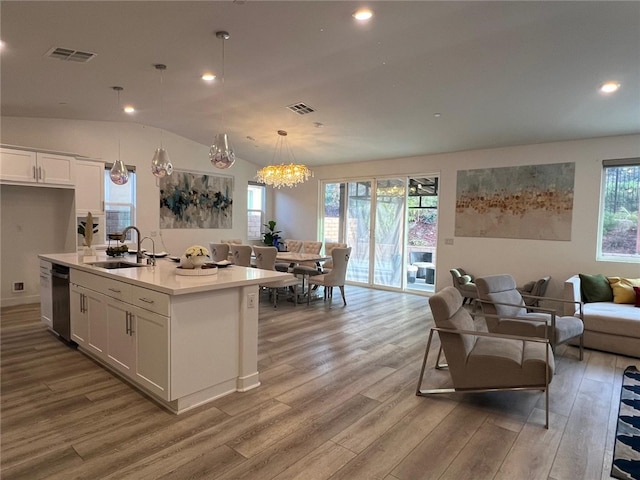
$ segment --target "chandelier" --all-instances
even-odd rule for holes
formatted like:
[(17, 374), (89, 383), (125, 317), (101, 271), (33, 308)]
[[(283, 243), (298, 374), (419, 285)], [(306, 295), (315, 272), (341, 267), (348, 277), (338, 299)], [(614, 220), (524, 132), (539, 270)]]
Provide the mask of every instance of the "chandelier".
[[(173, 167), (166, 150), (163, 146), (163, 130), (161, 127), (160, 132), (160, 147), (156, 149), (155, 153), (152, 159), (151, 171), (154, 176), (160, 178), (172, 174)], [(160, 73), (160, 89), (161, 93), (160, 98), (160, 114), (163, 114), (164, 95), (163, 88), (163, 73), (167, 67), (163, 64), (155, 64), (154, 66)]]
[(405, 189), (404, 185), (391, 184), (389, 181), (386, 186), (378, 185), (376, 191), (377, 197), (401, 197), (405, 195)]
[(264, 184), (272, 186), (279, 189), (284, 186), (291, 187), (304, 182), (313, 176), (313, 172), (305, 165), (296, 163), (286, 139), (287, 132), (283, 130), (277, 130), (279, 136), (277, 140), (274, 155), (274, 161), (277, 155), (284, 159), (285, 155), (295, 161), (287, 164), (282, 163), (269, 165), (259, 170), (256, 177), (257, 181)]
[[(121, 159), (120, 130), (120, 125), (118, 122), (117, 126), (118, 148), (118, 155), (117, 159), (113, 164), (110, 170), (110, 178), (113, 183), (117, 185), (123, 185), (127, 183), (129, 178), (127, 168)], [(117, 94), (117, 110), (120, 111), (120, 93), (123, 89), (123, 87), (118, 86), (111, 87)]]
[[(226, 133), (218, 133), (215, 137), (210, 149), (209, 158), (213, 166), (220, 169), (226, 169), (232, 166), (235, 161), (235, 154)], [(222, 40), (222, 74), (221, 78), (222, 84), (222, 100), (223, 132), (224, 130), (224, 117), (225, 101), (224, 97), (225, 69), (225, 41), (230, 38), (230, 34), (225, 31), (218, 31), (215, 36)]]

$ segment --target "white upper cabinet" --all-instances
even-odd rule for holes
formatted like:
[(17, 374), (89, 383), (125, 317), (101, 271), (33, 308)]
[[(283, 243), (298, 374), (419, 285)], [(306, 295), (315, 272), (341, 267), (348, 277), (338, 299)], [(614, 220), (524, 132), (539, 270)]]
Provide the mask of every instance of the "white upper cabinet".
[(76, 160), (76, 185), (75, 192), (76, 212), (79, 214), (86, 214), (90, 211), (94, 216), (104, 214), (104, 177), (105, 165), (103, 162), (82, 160)]
[(6, 183), (49, 185), (71, 187), (75, 186), (75, 158), (70, 156), (4, 148), (0, 148), (0, 180)]

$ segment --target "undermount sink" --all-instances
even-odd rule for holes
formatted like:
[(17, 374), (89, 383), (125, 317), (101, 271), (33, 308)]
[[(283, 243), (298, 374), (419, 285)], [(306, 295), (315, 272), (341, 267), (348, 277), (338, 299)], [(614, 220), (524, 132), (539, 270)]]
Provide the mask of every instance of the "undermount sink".
[(133, 268), (145, 266), (144, 264), (115, 260), (113, 261), (109, 261), (91, 262), (87, 264), (97, 267), (108, 269)]

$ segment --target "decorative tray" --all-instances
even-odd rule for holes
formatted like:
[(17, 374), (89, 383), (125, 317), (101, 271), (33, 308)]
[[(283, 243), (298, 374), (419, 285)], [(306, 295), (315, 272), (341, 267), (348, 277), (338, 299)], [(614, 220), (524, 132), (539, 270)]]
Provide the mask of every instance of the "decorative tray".
[(185, 269), (179, 266), (175, 270), (176, 275), (185, 276), (205, 276), (214, 275), (218, 273), (218, 268), (214, 266), (208, 266), (201, 268), (189, 269)]

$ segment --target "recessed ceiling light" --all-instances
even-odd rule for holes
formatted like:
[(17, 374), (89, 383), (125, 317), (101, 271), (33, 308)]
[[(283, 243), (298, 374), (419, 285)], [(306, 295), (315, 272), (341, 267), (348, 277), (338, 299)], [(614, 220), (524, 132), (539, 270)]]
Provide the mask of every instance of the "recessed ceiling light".
[(434, 117), (437, 118), (439, 118), (443, 115), (440, 113), (434, 113)]
[(352, 16), (357, 20), (360, 21), (366, 21), (372, 18), (373, 14), (374, 13), (370, 10), (365, 8), (357, 10)]
[(134, 107), (130, 105), (126, 105), (124, 108), (124, 112), (131, 114), (135, 112), (135, 108)]
[(214, 74), (210, 73), (204, 73), (201, 78), (202, 78), (202, 80), (210, 82), (211, 81), (215, 80), (216, 76)]
[(600, 92), (605, 93), (613, 93), (617, 91), (620, 87), (620, 83), (614, 81), (610, 81), (605, 83), (600, 86)]

